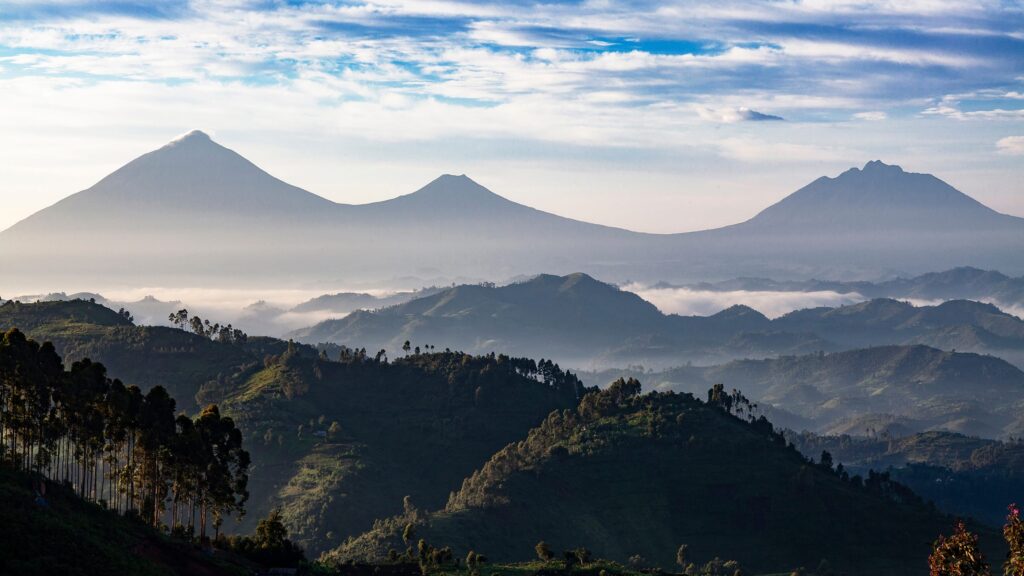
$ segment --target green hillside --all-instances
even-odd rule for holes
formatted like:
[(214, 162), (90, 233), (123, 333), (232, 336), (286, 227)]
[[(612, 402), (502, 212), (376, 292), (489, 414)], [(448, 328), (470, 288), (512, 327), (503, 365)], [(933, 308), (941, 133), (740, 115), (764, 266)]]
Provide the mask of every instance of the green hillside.
[(589, 548), (597, 556), (623, 561), (638, 554), (659, 566), (671, 567), (679, 544), (688, 544), (691, 557), (700, 562), (719, 556), (736, 559), (745, 567), (755, 572), (779, 572), (799, 566), (816, 566), (823, 559), (848, 574), (922, 574), (932, 540), (950, 521), (920, 502), (911, 492), (880, 475), (853, 479), (805, 459), (762, 419), (748, 421), (728, 414), (719, 402), (706, 404), (687, 394), (638, 394), (640, 383), (619, 383), (607, 390), (586, 396), (578, 409), (553, 413), (523, 441), (511, 443), (465, 480), (440, 511), (428, 513), (416, 510), (377, 524), (374, 530), (341, 546), (327, 557), (333, 562), (386, 557), (390, 550), (404, 551), (401, 533), (410, 522), (418, 539), (460, 550), (473, 549), (499, 561), (529, 557), (537, 541), (546, 541), (555, 549)]
[(578, 379), (552, 365), (502, 356), (480, 357), (450, 352), (412, 354), (390, 362), (354, 353), (341, 362), (295, 355), (294, 351), (271, 359), (258, 372), (204, 388), (200, 395), (205, 401), (218, 401), (246, 433), (254, 464), (250, 477), (252, 517), (259, 517), (272, 507), (280, 507), (289, 531), (314, 555), (370, 528), (375, 519), (402, 512), (405, 499), (422, 507), (439, 507), (463, 479), (501, 447), (523, 436), (553, 410), (575, 407), (583, 390)]

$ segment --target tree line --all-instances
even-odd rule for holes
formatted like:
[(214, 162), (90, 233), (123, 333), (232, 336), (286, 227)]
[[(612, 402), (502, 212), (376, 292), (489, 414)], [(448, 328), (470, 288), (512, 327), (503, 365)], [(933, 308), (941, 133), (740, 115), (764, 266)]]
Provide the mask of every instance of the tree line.
[[(198, 527), (200, 538), (205, 538), (208, 524), (218, 531), (225, 516), (242, 515), (247, 498), (249, 455), (242, 447), (242, 435), (231, 418), (222, 416), (216, 405), (209, 405), (195, 418), (175, 413), (175, 402), (161, 385), (144, 394), (139, 388), (108, 377), (104, 365), (84, 359), (66, 368), (51, 342), (39, 344), (13, 328), (0, 339), (0, 462), (71, 487), (79, 496), (126, 515), (136, 516), (155, 527), (168, 526), (173, 531), (192, 537)], [(45, 481), (38, 485), (39, 498), (45, 498)]]
[(240, 329), (235, 328), (230, 324), (222, 325), (218, 323), (212, 323), (207, 319), (203, 319), (196, 315), (190, 316), (187, 309), (182, 309), (169, 315), (167, 320), (175, 326), (186, 331), (190, 330), (196, 335), (221, 342), (239, 344), (243, 344), (248, 340), (248, 335)]

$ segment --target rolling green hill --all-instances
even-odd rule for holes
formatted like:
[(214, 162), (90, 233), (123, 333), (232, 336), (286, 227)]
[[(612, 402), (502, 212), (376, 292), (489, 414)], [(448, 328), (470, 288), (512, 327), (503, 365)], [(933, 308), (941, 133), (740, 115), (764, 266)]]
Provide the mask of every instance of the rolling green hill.
[(688, 544), (692, 558), (705, 561), (715, 556), (733, 558), (754, 572), (779, 572), (799, 566), (815, 566), (824, 558), (843, 574), (924, 574), (931, 541), (950, 521), (923, 504), (909, 491), (881, 476), (853, 480), (807, 460), (773, 431), (765, 420), (746, 421), (685, 394), (652, 394), (636, 396), (627, 383), (585, 397), (578, 409), (553, 413), (524, 440), (509, 444), (463, 482), (441, 511), (414, 511), (377, 523), (375, 529), (345, 544), (326, 557), (332, 562), (385, 557), (390, 550), (405, 550), (401, 535), (407, 524), (414, 525), (415, 536), (435, 545), (475, 550), (499, 561), (528, 557), (537, 541), (546, 540), (555, 550), (585, 546), (597, 556), (623, 561), (637, 553), (657, 565), (670, 567), (679, 544)]
[(546, 364), (539, 372), (531, 361), (504, 357), (477, 357), (451, 352), (414, 354), (388, 362), (355, 354), (342, 362), (284, 353), (253, 374), (205, 387), (200, 397), (218, 401), (246, 433), (254, 464), (250, 477), (252, 517), (259, 517), (270, 507), (280, 507), (292, 536), (313, 553), (336, 546), (347, 537), (369, 529), (375, 519), (402, 512), (405, 498), (419, 506), (438, 508), (465, 477), (504, 445), (522, 437), (552, 411), (574, 407), (584, 388), (575, 377)]

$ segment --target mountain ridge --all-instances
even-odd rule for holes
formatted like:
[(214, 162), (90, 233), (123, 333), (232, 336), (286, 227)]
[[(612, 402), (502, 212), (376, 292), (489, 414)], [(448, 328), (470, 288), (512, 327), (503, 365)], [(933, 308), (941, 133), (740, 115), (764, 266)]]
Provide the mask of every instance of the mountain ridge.
[(747, 306), (737, 305), (708, 316), (682, 316), (664, 313), (637, 295), (580, 273), (567, 276), (539, 275), (530, 280), (506, 285), (460, 285), (400, 304), (372, 311), (362, 311), (289, 333), (292, 338), (312, 345), (324, 343), (396, 351), (406, 339), (414, 345), (426, 344), (481, 353), (502, 351), (531, 356), (553, 356), (570, 365), (595, 367), (638, 362), (651, 367), (689, 360), (700, 363), (857, 348), (882, 344), (924, 344), (947, 349), (1018, 354), (1024, 351), (1024, 321), (989, 304), (959, 299), (932, 306), (921, 306), (883, 297), (845, 306), (806, 308), (772, 319)]
[[(673, 280), (701, 275), (705, 279), (782, 270), (785, 275), (803, 277), (840, 266), (847, 276), (875, 275), (884, 270), (927, 270), (969, 263), (1024, 273), (1017, 249), (1024, 243), (1024, 219), (994, 212), (932, 176), (908, 173), (880, 162), (815, 181), (746, 222), (710, 230), (670, 234), (649, 234), (576, 220), (534, 209), (491, 192), (466, 176), (443, 175), (413, 193), (370, 204), (339, 204), (283, 182), (196, 130), (163, 147), (135, 159), (93, 185), (1, 231), (0, 261), (14, 281), (58, 282), (89, 270), (122, 282), (142, 276), (149, 283), (168, 281), (208, 284), (232, 276), (242, 281), (297, 285), (351, 278), (373, 281), (413, 273), (429, 276), (500, 278), (544, 270), (566, 273), (580, 270), (611, 279)], [(354, 245), (373, 245), (373, 251), (351, 251)], [(344, 261), (344, 269), (322, 263)]]

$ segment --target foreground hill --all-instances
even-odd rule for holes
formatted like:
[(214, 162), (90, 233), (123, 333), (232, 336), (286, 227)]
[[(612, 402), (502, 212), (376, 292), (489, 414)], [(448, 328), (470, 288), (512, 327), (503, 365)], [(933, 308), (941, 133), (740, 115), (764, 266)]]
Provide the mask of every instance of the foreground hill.
[(49, 482), (44, 502), (37, 501), (36, 485), (28, 475), (0, 465), (0, 562), (0, 573), (23, 576), (47, 576), (58, 574), (97, 576), (124, 574), (143, 576), (226, 576), (250, 573), (255, 566), (235, 558), (214, 560), (203, 554), (193, 545), (171, 540), (141, 522), (128, 519), (81, 499), (69, 489)]
[(528, 556), (537, 542), (543, 540), (556, 550), (585, 546), (600, 557), (623, 560), (638, 554), (656, 565), (671, 567), (680, 543), (688, 544), (691, 558), (699, 562), (717, 556), (735, 559), (754, 573), (787, 571), (798, 566), (816, 566), (824, 558), (843, 574), (922, 574), (931, 541), (949, 520), (924, 507), (910, 492), (877, 476), (852, 481), (823, 466), (811, 464), (784, 442), (764, 419), (749, 422), (732, 416), (717, 404), (705, 404), (688, 395), (656, 394), (637, 396), (639, 383), (621, 381), (607, 390), (586, 396), (578, 410), (553, 413), (524, 440), (509, 444), (463, 482), (442, 511), (427, 513), (414, 510), (378, 524), (374, 530), (340, 547), (328, 557), (335, 562), (387, 556), (389, 550), (403, 550), (402, 533), (411, 522), (415, 536), (435, 545), (475, 550), (498, 560)]
[(314, 555), (370, 528), (374, 519), (402, 512), (406, 500), (425, 507), (439, 507), (459, 482), (505, 444), (520, 438), (552, 411), (574, 407), (584, 389), (575, 377), (550, 365), (506, 357), (475, 357), (459, 353), (415, 354), (390, 361), (353, 352), (340, 362), (300, 356), (292, 350), (268, 359), (263, 369), (240, 377), (210, 384), (199, 395), (205, 401), (217, 401), (245, 433), (252, 456), (250, 517), (257, 518), (278, 507), (292, 535)]
[[(1024, 219), (997, 213), (931, 175), (916, 174), (876, 161), (836, 176), (819, 178), (747, 221), (715, 230), (678, 234), (646, 234), (583, 222), (533, 209), (499, 196), (465, 176), (444, 175), (411, 194), (367, 205), (338, 204), (280, 181), (197, 130), (132, 161), (90, 187), (0, 232), (0, 260), (8, 285), (66, 284), (89, 274), (117, 283), (223, 285), (235, 282), (281, 286), (376, 281), (412, 274), (423, 277), (510, 277), (543, 269), (564, 273), (579, 270), (616, 280), (673, 281), (769, 274), (805, 278), (811, 274), (870, 278), (894, 270), (920, 272), (969, 264), (1024, 274), (1018, 251), (1024, 240)], [(343, 261), (344, 267), (324, 266)]]
[[(931, 429), (941, 429), (989, 437), (1019, 435), (1024, 429), (1019, 409), (1024, 405), (1024, 372), (999, 358), (968, 353), (944, 351), (920, 345), (877, 347), (825, 354), (815, 354), (759, 360), (739, 360), (720, 365), (681, 367), (642, 376), (653, 389), (698, 392), (718, 382), (740, 390), (759, 403), (778, 425), (822, 433), (839, 432), (861, 435), (868, 429), (900, 435)], [(594, 383), (605, 383), (624, 375), (640, 375), (634, 372), (612, 370), (587, 376)]]
[(382, 310), (357, 312), (339, 320), (329, 320), (291, 334), (297, 340), (312, 344), (325, 342), (398, 350), (406, 340), (418, 345), (424, 343), (481, 353), (499, 350), (527, 356), (553, 356), (570, 365), (601, 366), (641, 363), (650, 367), (689, 361), (704, 364), (746, 357), (760, 357), (846, 349), (885, 344), (924, 344), (941, 348), (1021, 355), (1024, 351), (1024, 321), (988, 304), (962, 300), (921, 307), (885, 298), (837, 308), (816, 308), (797, 311), (773, 320), (748, 307), (739, 305), (707, 317), (666, 315), (636, 295), (579, 273), (566, 276), (541, 275), (523, 282), (506, 285), (461, 285)]
[(121, 314), (88, 301), (72, 300), (23, 304), (10, 302), (0, 305), (0, 328), (18, 327), (35, 340), (52, 342), (68, 362), (87, 357), (103, 363), (127, 384), (137, 384), (144, 390), (163, 384), (178, 400), (178, 407), (190, 413), (207, 403), (217, 403), (237, 420), (253, 455), (250, 512), (240, 530), (248, 531), (273, 507), (281, 507), (286, 524), (297, 540), (315, 553), (369, 527), (374, 519), (401, 511), (405, 495), (424, 506), (439, 506), (464, 477), (502, 446), (522, 436), (553, 410), (576, 406), (583, 384), (554, 365), (503, 356), (475, 357), (458, 353), (415, 354), (392, 361), (349, 349), (341, 362), (319, 357), (312, 348), (272, 339), (249, 337), (241, 341), (221, 342), (176, 328), (137, 326)]
[(908, 486), (924, 498), (933, 502), (941, 509), (956, 515), (975, 518), (992, 526), (1000, 526), (1005, 518), (1007, 502), (1017, 501), (1024, 488), (1024, 445), (1019, 441), (1002, 442), (946, 432), (926, 432), (899, 438), (882, 435), (854, 437), (848, 435), (818, 436), (808, 433), (787, 433), (787, 438), (806, 454), (819, 454), (825, 449), (854, 474), (871, 468), (889, 470), (894, 479)]

